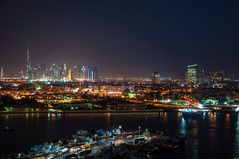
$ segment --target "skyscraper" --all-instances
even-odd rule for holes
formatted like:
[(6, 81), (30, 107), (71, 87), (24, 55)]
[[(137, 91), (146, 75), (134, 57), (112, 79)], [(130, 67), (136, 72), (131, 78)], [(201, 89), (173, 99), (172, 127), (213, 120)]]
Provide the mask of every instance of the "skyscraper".
[(51, 79), (54, 80), (60, 80), (60, 75), (61, 77), (60, 73), (60, 69), (58, 65), (54, 64), (53, 63), (50, 70), (51, 74)]
[(88, 80), (88, 76), (89, 70), (88, 66), (82, 66), (81, 69), (81, 78), (82, 80), (87, 81)]
[(74, 67), (74, 76), (76, 77), (73, 77), (77, 80), (80, 80), (81, 78), (81, 67), (82, 66), (78, 65)]
[(198, 64), (194, 64), (192, 65), (188, 65), (187, 67), (186, 80), (187, 84), (188, 84), (192, 85), (190, 84), (195, 85), (198, 83)]
[(89, 67), (89, 72), (88, 81), (95, 82), (97, 79), (97, 68), (95, 67)]
[(72, 81), (72, 69), (70, 69), (68, 70), (67, 81)]
[[(73, 67), (73, 68), (70, 67), (66, 64), (59, 65), (57, 64), (52, 64), (50, 68), (49, 69), (45, 66), (38, 63), (36, 66), (32, 65), (30, 61), (30, 51), (28, 46), (26, 52), (27, 52), (26, 61), (27, 62), (26, 67), (26, 74), (23, 73), (22, 77), (25, 79), (29, 81), (46, 81), (44, 80), (51, 81), (89, 81), (93, 82), (96, 81), (97, 77), (97, 69), (96, 67), (82, 66), (78, 65)], [(1, 73), (0, 76), (1, 78)]]
[(28, 45), (27, 48), (27, 60), (26, 58), (27, 64), (26, 77), (26, 79), (30, 81), (31, 79), (32, 81), (32, 71), (30, 61), (30, 50)]
[(152, 76), (152, 84), (159, 84), (160, 82), (160, 74), (158, 72), (154, 72)]
[(66, 81), (68, 76), (67, 64), (63, 64), (62, 66), (61, 64), (60, 72), (60, 77), (61, 75), (60, 79), (63, 81)]
[(209, 81), (212, 82), (216, 83), (217, 82), (222, 82), (224, 79), (224, 72), (222, 71), (210, 71), (209, 74)]
[(3, 67), (1, 67), (1, 69), (0, 78), (3, 79), (4, 77)]
[(199, 68), (197, 72), (197, 83), (199, 84), (203, 84), (208, 83), (209, 79), (207, 73), (208, 75), (207, 70), (200, 68)]

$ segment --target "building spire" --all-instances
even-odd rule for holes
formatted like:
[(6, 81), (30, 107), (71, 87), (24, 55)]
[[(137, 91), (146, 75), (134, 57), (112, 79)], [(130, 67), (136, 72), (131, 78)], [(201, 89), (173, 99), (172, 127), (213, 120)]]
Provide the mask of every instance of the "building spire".
[(30, 52), (29, 45), (27, 45), (27, 68), (30, 68)]
[(29, 45), (27, 45), (27, 60), (26, 58), (27, 66), (27, 71), (26, 78), (29, 80), (31, 80), (31, 70), (30, 57), (30, 52)]

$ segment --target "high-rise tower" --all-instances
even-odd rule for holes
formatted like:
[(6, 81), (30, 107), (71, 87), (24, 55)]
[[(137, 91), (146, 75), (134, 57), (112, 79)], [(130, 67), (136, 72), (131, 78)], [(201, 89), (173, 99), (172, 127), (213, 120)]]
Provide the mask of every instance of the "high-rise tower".
[(152, 76), (152, 84), (160, 84), (160, 74), (158, 72), (154, 72)]
[(0, 78), (3, 79), (4, 77), (3, 67), (2, 66), (0, 74)]
[(26, 76), (27, 80), (31, 80), (32, 78), (32, 74), (30, 62), (30, 50), (28, 45), (27, 48), (27, 60), (26, 58), (27, 62), (27, 67)]
[(30, 67), (30, 53), (29, 46), (27, 46), (27, 67)]
[(198, 79), (198, 64), (192, 64), (194, 65), (189, 65), (187, 66), (186, 79), (187, 84), (191, 85), (195, 85), (199, 82)]

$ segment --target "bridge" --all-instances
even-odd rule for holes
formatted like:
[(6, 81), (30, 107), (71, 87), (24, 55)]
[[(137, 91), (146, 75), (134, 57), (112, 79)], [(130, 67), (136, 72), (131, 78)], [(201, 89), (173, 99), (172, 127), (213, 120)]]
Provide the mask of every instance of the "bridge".
[(205, 106), (203, 104), (199, 102), (195, 99), (187, 97), (188, 96), (183, 96), (182, 98), (191, 106), (199, 108), (203, 108)]

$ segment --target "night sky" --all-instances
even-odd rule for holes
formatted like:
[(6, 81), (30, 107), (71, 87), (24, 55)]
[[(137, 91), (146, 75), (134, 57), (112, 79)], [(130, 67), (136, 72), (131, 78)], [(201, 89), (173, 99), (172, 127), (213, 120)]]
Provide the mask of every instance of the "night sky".
[(48, 65), (55, 63), (59, 64), (68, 63), (71, 65), (90, 65), (98, 67), (100, 75), (111, 76), (149, 77), (155, 71), (160, 72), (162, 76), (179, 77), (184, 77), (187, 64), (197, 63), (205, 68), (223, 70), (230, 76), (234, 73), (237, 78), (239, 75), (239, 1), (222, 0), (190, 0), (186, 1), (180, 0), (111, 0), (107, 1), (99, 0), (67, 0), (63, 1), (59, 0), (0, 0), (0, 67), (3, 67), (7, 74), (13, 74), (25, 69), (26, 61), (26, 49), (29, 44), (31, 53), (31, 63), (36, 65), (38, 63)]

